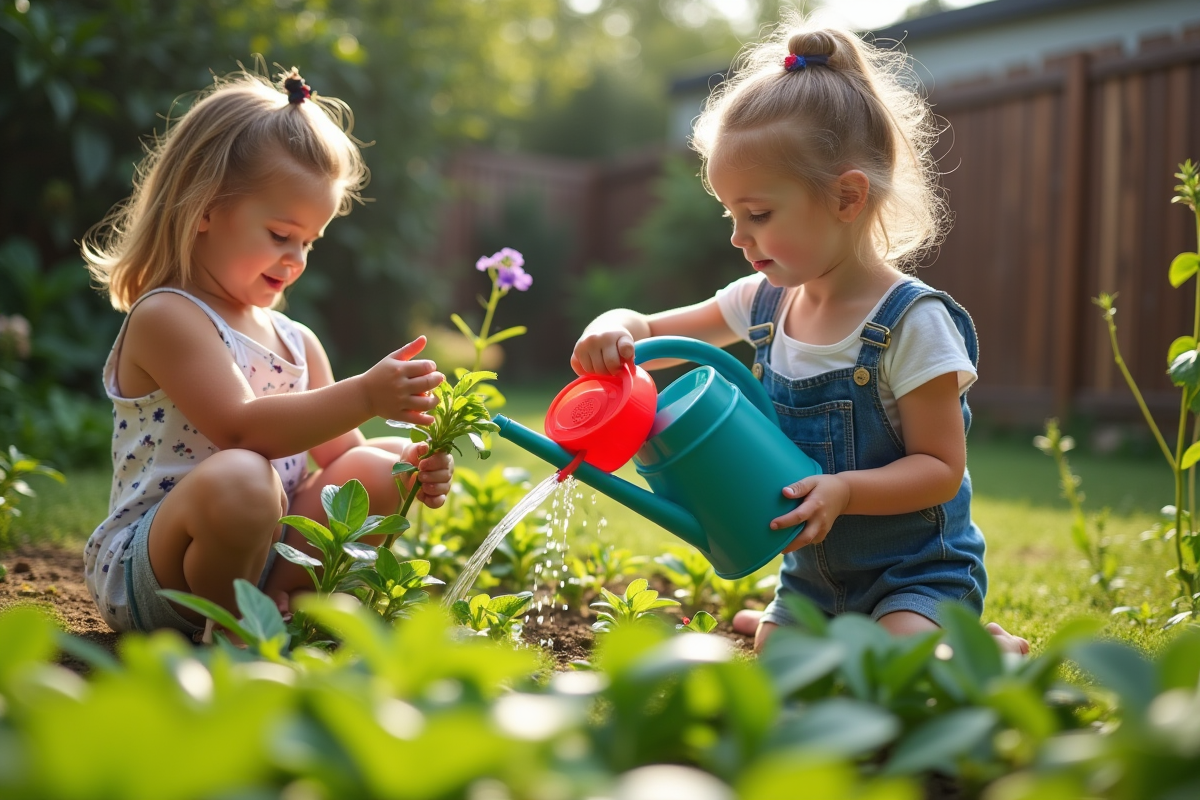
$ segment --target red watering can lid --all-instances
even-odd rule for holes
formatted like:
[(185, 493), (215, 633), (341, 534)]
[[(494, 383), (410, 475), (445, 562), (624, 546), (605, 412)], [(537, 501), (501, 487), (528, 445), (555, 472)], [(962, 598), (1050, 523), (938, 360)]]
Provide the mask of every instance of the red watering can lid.
[(604, 471), (610, 472), (620, 467), (634, 455), (648, 436), (654, 420), (657, 396), (653, 379), (641, 368), (627, 363), (618, 375), (588, 375), (575, 380), (561, 391), (552, 402), (545, 418), (546, 435), (571, 453), (583, 453), (583, 460)]

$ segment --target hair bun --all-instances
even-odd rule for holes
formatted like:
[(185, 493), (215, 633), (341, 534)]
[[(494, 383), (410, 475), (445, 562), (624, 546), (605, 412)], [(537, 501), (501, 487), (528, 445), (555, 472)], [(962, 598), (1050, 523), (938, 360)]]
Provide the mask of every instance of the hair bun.
[(812, 31), (794, 34), (788, 41), (788, 49), (790, 54), (798, 56), (832, 56), (837, 50), (836, 38), (823, 31)]

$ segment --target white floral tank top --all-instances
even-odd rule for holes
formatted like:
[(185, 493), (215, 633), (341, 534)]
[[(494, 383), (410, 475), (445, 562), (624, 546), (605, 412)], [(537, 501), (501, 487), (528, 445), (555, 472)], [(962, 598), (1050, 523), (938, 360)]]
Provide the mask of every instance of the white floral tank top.
[[(113, 405), (114, 430), (112, 442), (113, 474), (109, 514), (88, 539), (85, 551), (85, 581), (108, 625), (119, 631), (130, 629), (123, 559), (136, 523), (165, 497), (185, 475), (219, 449), (188, 421), (162, 389), (138, 398), (123, 397), (117, 382), (117, 365), (128, 322), (127, 316), (104, 366), (104, 385)], [(206, 313), (257, 397), (307, 390), (308, 376), (301, 326), (276, 310), (267, 311), (276, 331), (290, 351), (294, 363), (231, 327), (203, 301), (181, 290), (161, 287), (142, 296), (138, 302), (155, 293), (171, 292), (190, 299)], [(307, 453), (271, 460), (289, 496), (306, 474)]]

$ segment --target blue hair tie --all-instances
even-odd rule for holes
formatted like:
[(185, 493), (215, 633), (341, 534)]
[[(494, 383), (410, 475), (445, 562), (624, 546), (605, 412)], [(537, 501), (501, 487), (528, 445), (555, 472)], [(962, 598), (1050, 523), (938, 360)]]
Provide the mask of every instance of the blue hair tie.
[(829, 55), (805, 55), (789, 54), (784, 60), (783, 64), (786, 72), (794, 72), (804, 69), (809, 66), (828, 66)]

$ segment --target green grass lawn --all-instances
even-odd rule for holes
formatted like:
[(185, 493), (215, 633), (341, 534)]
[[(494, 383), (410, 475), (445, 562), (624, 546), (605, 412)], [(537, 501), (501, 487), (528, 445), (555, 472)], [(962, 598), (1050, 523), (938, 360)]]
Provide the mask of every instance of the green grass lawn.
[[(1146, 600), (1157, 610), (1159, 623), (1171, 615), (1169, 603), (1176, 587), (1163, 576), (1173, 564), (1173, 552), (1161, 540), (1142, 541), (1139, 535), (1155, 522), (1158, 509), (1171, 500), (1169, 472), (1159, 459), (1101, 458), (1073, 452), (1072, 467), (1082, 478), (1089, 513), (1106, 506), (1113, 510), (1107, 526), (1128, 587), (1111, 600), (1088, 584), (1089, 571), (1070, 541), (1070, 510), (1059, 496), (1054, 462), (1027, 443), (1008, 440), (971, 439), (968, 459), (975, 487), (974, 517), (988, 540), (989, 591), (984, 617), (1029, 638), (1036, 648), (1068, 618), (1087, 617), (1105, 621), (1108, 633), (1154, 651), (1168, 638), (1155, 626), (1142, 630), (1109, 615), (1113, 605), (1137, 605)], [(32, 539), (79, 545), (105, 514), (110, 478), (106, 471), (69, 471), (66, 487), (38, 481), (38, 497), (25, 500), (16, 530)], [(595, 531), (601, 516), (607, 521), (601, 539), (646, 555), (657, 555), (680, 540), (609, 499), (580, 484), (576, 513), (589, 521), (586, 531)], [(492, 459), (481, 462), (469, 454), (459, 459), (459, 465), (482, 472), (501, 465), (525, 467), (535, 482), (550, 474), (553, 468), (506, 441), (496, 439)], [(554, 390), (553, 386), (511, 391), (509, 405), (500, 411), (540, 432), (542, 417)], [(368, 436), (391, 434), (392, 430), (377, 419), (363, 427)], [(628, 480), (639, 481), (631, 464), (617, 473)]]

